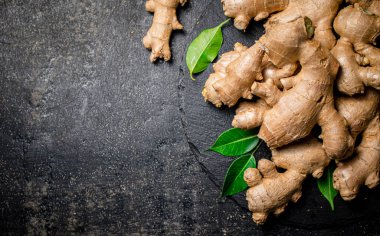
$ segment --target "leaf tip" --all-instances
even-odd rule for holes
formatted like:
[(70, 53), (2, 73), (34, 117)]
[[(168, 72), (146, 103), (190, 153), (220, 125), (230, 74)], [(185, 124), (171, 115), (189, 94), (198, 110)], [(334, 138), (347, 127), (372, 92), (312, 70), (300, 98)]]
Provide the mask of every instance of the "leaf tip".
[(221, 27), (228, 23), (230, 20), (230, 18), (229, 18), (223, 22), (218, 26)]
[(334, 202), (333, 203), (334, 199), (333, 198), (330, 202), (330, 204), (332, 211), (335, 211)]
[(211, 151), (216, 152), (213, 147), (209, 147), (206, 151)]

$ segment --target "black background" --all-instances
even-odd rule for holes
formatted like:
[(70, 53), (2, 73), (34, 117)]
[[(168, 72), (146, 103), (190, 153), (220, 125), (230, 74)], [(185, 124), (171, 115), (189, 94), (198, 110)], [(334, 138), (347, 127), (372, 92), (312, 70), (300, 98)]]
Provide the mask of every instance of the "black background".
[[(139, 235), (227, 234), (282, 235), (306, 234), (311, 235), (379, 235), (380, 207), (376, 200), (380, 195), (379, 188), (373, 191), (364, 189), (356, 201), (348, 204), (336, 198), (336, 212), (332, 213), (327, 202), (320, 195), (313, 180), (308, 180), (304, 187), (304, 195), (298, 204), (289, 206), (285, 214), (262, 227), (255, 226), (246, 207), (243, 195), (227, 199), (219, 199), (219, 187), (231, 159), (204, 151), (222, 131), (230, 127), (233, 111), (226, 109), (218, 110), (203, 102), (200, 91), (211, 68), (199, 76), (196, 82), (190, 81), (183, 58), (187, 44), (204, 28), (214, 26), (224, 20), (220, 2), (211, 0), (194, 0), (178, 12), (186, 31), (174, 33), (172, 41), (173, 60), (169, 63), (159, 62), (153, 65), (148, 60), (150, 52), (142, 47), (141, 39), (149, 28), (153, 17), (144, 10), (145, 1), (116, 0), (110, 1), (91, 0), (44, 1), (2, 0), (0, 4), (0, 197), (0, 227), (2, 234), (63, 234), (68, 232), (93, 234), (120, 233)], [(253, 23), (246, 34), (229, 25), (224, 28), (225, 43), (221, 52), (231, 50), (234, 42), (239, 41), (249, 45), (263, 33), (261, 23)], [(267, 149), (263, 148), (256, 155), (260, 158), (269, 157)]]

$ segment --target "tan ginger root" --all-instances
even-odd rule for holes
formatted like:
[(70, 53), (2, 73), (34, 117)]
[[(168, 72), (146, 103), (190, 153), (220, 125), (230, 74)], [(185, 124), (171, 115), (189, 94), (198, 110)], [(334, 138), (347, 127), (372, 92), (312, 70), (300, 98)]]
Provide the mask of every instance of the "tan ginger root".
[[(202, 94), (206, 101), (213, 103), (216, 107), (220, 107), (224, 104), (230, 107), (234, 106), (240, 98), (250, 99), (252, 98), (251, 87), (255, 80), (259, 81), (263, 79), (262, 71), (264, 64), (268, 64), (268, 57), (265, 57), (265, 49), (260, 41), (248, 49), (239, 43), (235, 44), (235, 48), (234, 51), (227, 53), (226, 56), (222, 55), (221, 59), (214, 66), (215, 71), (206, 82)], [(287, 63), (292, 60), (286, 58), (289, 60), (283, 60), (281, 66), (273, 66), (282, 69), (270, 69), (271, 76), (276, 78), (278, 81), (279, 75), (285, 77), (293, 75), (297, 68), (297, 63), (295, 62)], [(284, 47), (288, 47), (286, 43), (284, 45), (278, 44), (279, 48), (273, 50), (271, 54), (281, 58), (286, 56), (281, 54)], [(280, 38), (281, 30), (282, 30), (289, 26), (289, 24), (282, 24), (277, 27), (271, 27), (271, 32), (279, 33)], [(265, 35), (258, 40), (261, 41)]]
[[(271, 79), (267, 79), (264, 83), (260, 83), (260, 86), (255, 86), (252, 90), (256, 95), (263, 94), (263, 100), (261, 98), (254, 102), (250, 102), (246, 101), (240, 103), (232, 122), (232, 126), (236, 128), (240, 128), (246, 130), (255, 128), (261, 126), (265, 116), (266, 112), (270, 110), (272, 106), (276, 104), (280, 98), (282, 93), (275, 84), (275, 82)], [(270, 94), (270, 96), (265, 96), (266, 94)]]
[(251, 102), (245, 101), (240, 103), (233, 120), (232, 122), (232, 126), (236, 128), (239, 128), (247, 130), (255, 128), (260, 126), (261, 125), (264, 118), (265, 113), (271, 108), (263, 99), (259, 99), (255, 102)]
[[(239, 77), (227, 78), (228, 70), (236, 61), (231, 62), (235, 57), (251, 59), (258, 58), (263, 59), (263, 54), (259, 57), (251, 57), (243, 54), (254, 48), (261, 52), (266, 51), (269, 59), (275, 66), (282, 68), (286, 65), (294, 65), (300, 63), (302, 69), (296, 76), (280, 80), (290, 90), (281, 92), (273, 80), (268, 79), (263, 83), (254, 82), (251, 88), (251, 92), (265, 101), (271, 109), (260, 104), (243, 105), (251, 109), (240, 108), (233, 122), (233, 126), (243, 128), (258, 126), (262, 123), (259, 135), (267, 144), (272, 149), (280, 147), (307, 136), (315, 125), (319, 124), (322, 128), (323, 147), (330, 158), (337, 159), (343, 159), (349, 156), (352, 151), (353, 141), (347, 129), (345, 120), (338, 114), (334, 107), (333, 92), (333, 83), (339, 67), (338, 63), (328, 51), (322, 48), (317, 41), (308, 39), (304, 18), (299, 18), (286, 23), (275, 25), (250, 49), (241, 48), (229, 53), (230, 57), (223, 56), (220, 63), (215, 64), (216, 71), (206, 83), (203, 95), (219, 107), (222, 103), (231, 105), (236, 103), (240, 96), (225, 95), (224, 91), (234, 91), (235, 95), (245, 93), (249, 94), (245, 84), (252, 83), (250, 79), (244, 80), (234, 79)], [(257, 75), (259, 73), (261, 64), (256, 62), (253, 68), (247, 67)], [(291, 32), (299, 32), (297, 36), (285, 38), (281, 35), (291, 35)], [(246, 117), (257, 115), (250, 123)], [(259, 107), (260, 110), (253, 111), (252, 107)], [(246, 96), (242, 96), (249, 99), (253, 96)], [(244, 83), (244, 87), (237, 86)], [(277, 53), (280, 48), (281, 53)], [(294, 72), (294, 67), (290, 67)], [(222, 101), (222, 97), (227, 98)]]
[[(257, 169), (250, 168), (245, 171), (244, 178), (250, 188), (247, 191), (246, 197), (248, 202), (248, 206), (252, 214), (253, 220), (258, 224), (263, 224), (266, 220), (269, 214), (279, 215), (284, 211), (289, 201), (297, 202), (302, 194), (302, 183), (310, 173), (317, 178), (321, 177), (323, 173), (323, 169), (329, 164), (330, 160), (325, 153), (320, 143), (315, 139), (309, 139), (299, 143), (292, 144), (277, 150), (272, 150), (272, 155), (273, 162), (263, 159), (259, 161)], [(276, 166), (287, 170), (283, 173), (280, 173), (276, 170)]]
[(148, 0), (146, 3), (146, 10), (150, 12), (154, 13), (153, 22), (151, 27), (143, 39), (143, 43), (146, 48), (151, 50), (152, 52), (150, 57), (150, 61), (153, 62), (162, 57), (165, 61), (170, 61), (171, 55), (169, 43), (171, 34), (173, 30), (182, 30), (183, 26), (179, 22), (176, 15), (176, 9), (179, 4), (183, 6), (187, 0)]
[[(251, 129), (260, 126), (259, 136), (272, 150), (272, 160), (259, 160), (257, 169), (250, 168), (245, 171), (244, 178), (248, 185), (247, 200), (254, 221), (258, 224), (264, 223), (270, 214), (278, 215), (283, 212), (289, 201), (296, 202), (301, 196), (302, 183), (309, 174), (317, 178), (321, 177), (324, 169), (333, 158), (339, 164), (334, 173), (334, 186), (345, 200), (353, 200), (362, 184), (372, 188), (379, 184), (380, 154), (379, 90), (379, 80), (380, 50), (373, 45), (380, 32), (379, 13), (380, 5), (378, 0), (350, 0), (356, 3), (355, 7), (347, 7), (340, 12), (334, 23), (334, 27), (341, 37), (333, 51), (334, 55), (329, 52), (336, 43), (331, 24), (343, 0), (284, 0), (222, 0), (226, 16), (235, 17), (235, 25), (239, 28), (245, 28), (251, 18), (261, 19), (276, 11), (281, 11), (272, 15), (265, 25), (266, 33), (249, 49), (237, 43), (234, 51), (226, 53), (214, 66), (215, 71), (206, 83), (202, 93), (206, 100), (219, 107), (223, 105), (234, 106), (240, 98), (251, 99), (256, 96), (252, 101), (244, 101), (239, 104), (232, 125), (244, 129)], [(341, 95), (334, 101), (333, 89), (335, 80), (338, 74), (339, 64), (343, 67), (337, 83), (341, 83), (345, 77), (352, 76), (345, 82), (349, 88), (362, 86), (359, 90), (352, 92), (339, 88), (343, 92), (350, 95), (362, 92), (351, 97)], [(307, 138), (315, 125), (320, 125), (322, 132), (320, 136), (322, 143), (313, 138)], [(363, 140), (354, 152), (354, 140), (362, 133)], [(310, 29), (310, 18), (315, 30), (312, 36)], [(286, 170), (280, 173), (276, 168), (281, 168)]]
[[(261, 70), (264, 54), (263, 48), (257, 43), (250, 48), (241, 51), (240, 56), (230, 63), (227, 68), (222, 72), (223, 76), (219, 76), (220, 71), (216, 70), (210, 77), (206, 83), (202, 93), (206, 100), (211, 102), (218, 107), (225, 105), (231, 107), (235, 105), (240, 98), (250, 99), (252, 96), (249, 92), (253, 81), (262, 79)], [(314, 34), (314, 38), (322, 43), (322, 45), (330, 49), (334, 46), (336, 41), (331, 29), (332, 29), (331, 23), (338, 10), (341, 0), (335, 0), (331, 1), (323, 0), (292, 0), (284, 11), (273, 15), (265, 26), (266, 32), (279, 31), (274, 33), (277, 38), (266, 38), (274, 43), (277, 39), (282, 38), (286, 35), (285, 39), (289, 38), (290, 41), (297, 42), (297, 38), (300, 37), (299, 41), (303, 40), (304, 34), (300, 34), (297, 27), (285, 31), (283, 30), (290, 22), (305, 16), (309, 17), (315, 27)], [(297, 47), (297, 44), (289, 45), (285, 42), (282, 44), (278, 44), (276, 48), (272, 48), (270, 59), (271, 61), (275, 55), (282, 61), (281, 65), (277, 63), (275, 67), (278, 71), (271, 69), (272, 73), (277, 73), (277, 76), (288, 77), (294, 74), (297, 68), (296, 62), (289, 63), (289, 61), (294, 61), (292, 57), (297, 56), (291, 53), (283, 54), (284, 47)], [(243, 3), (243, 1), (230, 1), (231, 5)], [(228, 0), (223, 1), (226, 6)]]
[[(218, 62), (214, 64), (213, 68), (215, 72), (210, 75), (206, 83), (202, 92), (204, 98), (212, 103), (217, 107), (220, 107), (225, 104), (230, 107), (236, 104), (241, 97), (248, 99), (252, 99), (251, 86), (254, 79), (258, 80), (262, 80), (264, 76), (269, 80), (270, 79), (275, 80), (276, 86), (282, 87), (279, 79), (292, 75), (297, 68), (296, 64), (285, 65), (283, 69), (277, 69), (268, 59), (263, 53), (264, 53), (263, 49), (258, 45), (254, 48), (250, 48), (257, 51), (261, 55), (257, 58), (251, 57), (251, 53), (247, 52), (248, 48), (237, 42), (234, 46), (234, 50), (223, 54)], [(260, 60), (255, 62), (255, 66), (253, 68), (246, 67), (252, 74), (247, 73), (247, 71), (241, 71), (237, 70), (236, 72), (242, 75), (247, 74), (256, 76), (246, 76), (248, 77), (241, 76), (239, 83), (234, 83), (237, 81), (227, 78), (228, 71), (227, 71), (230, 64), (235, 62), (241, 55), (246, 55), (245, 62), (252, 62), (251, 60), (255, 59)], [(223, 93), (226, 89), (230, 92), (227, 94)], [(264, 74), (262, 76), (262, 70)], [(261, 57), (263, 57), (261, 62)]]
[(269, 20), (269, 22), (286, 22), (292, 18), (303, 17), (307, 16), (311, 19), (315, 27), (315, 39), (321, 42), (324, 47), (331, 49), (335, 44), (336, 40), (332, 30), (332, 21), (337, 13), (342, 0), (222, 0), (225, 15), (229, 17), (235, 18), (234, 23), (238, 29), (246, 29), (249, 22), (253, 17), (257, 21), (267, 18), (272, 13), (282, 11), (274, 15)]
[[(261, 73), (261, 64), (264, 53), (264, 49), (257, 44), (248, 49), (239, 43), (236, 43), (233, 51), (222, 55), (221, 59), (214, 66), (215, 73), (211, 74), (204, 87), (202, 94), (206, 100), (212, 102), (216, 107), (220, 107), (224, 104), (230, 107), (234, 106), (240, 98), (250, 99), (253, 97), (251, 93), (250, 88), (255, 79), (259, 80), (262, 78)], [(233, 67), (235, 75), (233, 78), (229, 72)]]
[(362, 141), (356, 150), (356, 152), (353, 158), (346, 162), (339, 163), (337, 168), (334, 172), (334, 187), (339, 191), (341, 196), (344, 200), (349, 201), (355, 198), (359, 191), (360, 186), (364, 184), (369, 188), (374, 188), (379, 184), (380, 160), (380, 129), (379, 112), (367, 127), (367, 128), (363, 133)]
[(234, 23), (235, 27), (241, 30), (245, 30), (253, 17), (255, 21), (259, 21), (263, 19), (268, 18), (270, 14), (276, 12), (284, 10), (287, 6), (290, 0), (279, 0), (275, 1), (271, 0), (222, 0), (223, 8), (225, 15), (229, 17), (234, 18)]
[(351, 97), (347, 96), (341, 96), (337, 97), (335, 101), (335, 105), (340, 115), (345, 118), (348, 124), (350, 133), (355, 140), (359, 134), (365, 130), (370, 122), (375, 116), (378, 110), (380, 102), (380, 96), (379, 92), (371, 88), (367, 88), (365, 93)]
[[(351, 95), (358, 93), (364, 93), (365, 86), (370, 86), (380, 90), (380, 49), (373, 46), (374, 43), (380, 32), (380, 17), (373, 15), (367, 13), (356, 4), (355, 7), (351, 6), (345, 8), (340, 11), (334, 22), (334, 28), (341, 37), (331, 52), (339, 62), (341, 66), (341, 72), (337, 78), (337, 86), (338, 90), (346, 94)], [(367, 61), (363, 64), (369, 64), (369, 66), (361, 66), (358, 60), (359, 55), (364, 56)]]
[(352, 135), (355, 139), (364, 129), (362, 140), (354, 155), (347, 161), (339, 163), (337, 168), (334, 173), (334, 186), (340, 193), (343, 199), (347, 201), (354, 199), (359, 191), (360, 186), (364, 184), (371, 188), (375, 187), (379, 181), (380, 155), (380, 129), (378, 108), (380, 103), (380, 95), (378, 91), (371, 89), (367, 89), (364, 95), (353, 97), (339, 97), (336, 101), (336, 105), (339, 112), (347, 121)]
[(306, 176), (300, 174), (296, 171), (289, 170), (284, 173), (278, 173), (275, 164), (268, 160), (264, 159), (259, 161), (257, 169), (250, 168), (245, 171), (244, 178), (250, 188), (247, 190), (246, 197), (249, 209), (252, 213), (252, 220), (258, 224), (264, 224), (269, 214), (279, 215), (284, 211), (289, 201), (296, 203), (302, 194), (302, 183), (306, 177)]
[[(272, 92), (277, 92), (278, 98), (273, 94), (267, 102), (262, 99), (259, 99), (255, 102), (250, 102), (246, 101), (239, 104), (239, 108), (236, 110), (236, 114), (232, 123), (233, 126), (243, 129), (251, 129), (260, 126), (262, 122), (265, 112), (271, 108), (269, 104), (273, 104), (279, 99), (280, 93), (277, 89)], [(216, 81), (226, 80), (226, 69), (232, 61), (236, 60), (246, 49), (248, 48), (239, 43), (235, 43), (234, 50), (223, 54), (218, 62), (213, 65), (215, 72), (210, 75), (209, 79), (206, 83), (206, 86), (209, 86)], [(272, 77), (281, 86), (280, 80), (278, 79), (286, 75), (285, 70), (277, 70), (272, 68), (273, 64), (269, 62), (267, 57), (264, 56), (264, 61), (262, 66), (264, 71), (264, 78), (267, 77), (266, 81), (269, 85), (273, 82)], [(212, 96), (208, 96), (213, 100), (209, 100), (213, 103), (219, 108), (222, 104), (217, 93), (215, 93), (216, 90), (208, 90), (213, 92)], [(249, 90), (245, 90), (246, 93), (245, 98), (250, 98), (253, 96)], [(206, 98), (207, 94), (203, 94)], [(202, 92), (205, 93), (206, 89)], [(297, 68), (294, 68), (293, 71)]]
[[(333, 90), (334, 79), (338, 71), (339, 65), (330, 53), (325, 49), (316, 40), (308, 40), (304, 23), (302, 17), (287, 24), (280, 24), (286, 29), (276, 30), (277, 26), (265, 34), (259, 41), (268, 53), (269, 58), (277, 67), (282, 67), (283, 63), (292, 64), (299, 62), (302, 69), (296, 76), (291, 79), (295, 83), (294, 87), (284, 92), (272, 109), (266, 112), (259, 134), (259, 137), (265, 141), (271, 149), (280, 147), (307, 136), (315, 124), (319, 124), (322, 129), (323, 146), (328, 156), (334, 159), (341, 159), (345, 158), (350, 154), (353, 145), (353, 141), (347, 129), (345, 120), (338, 114), (334, 107)], [(256, 92), (262, 90), (259, 88), (268, 85), (256, 82), (252, 85), (252, 92), (256, 95), (267, 101), (272, 96), (273, 92), (268, 93)], [(295, 31), (299, 32), (298, 36), (285, 38), (278, 35), (279, 34), (289, 35)], [(282, 55), (288, 55), (285, 60), (274, 51), (279, 48), (281, 48)]]

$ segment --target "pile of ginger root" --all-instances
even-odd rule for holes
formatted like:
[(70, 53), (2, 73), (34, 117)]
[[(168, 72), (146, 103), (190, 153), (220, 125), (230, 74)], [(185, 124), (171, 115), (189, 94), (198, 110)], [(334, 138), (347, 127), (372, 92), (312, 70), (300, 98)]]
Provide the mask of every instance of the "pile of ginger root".
[[(251, 19), (258, 20), (266, 19), (265, 32), (250, 48), (236, 42), (233, 52), (224, 53), (213, 67), (214, 71), (206, 81), (202, 94), (206, 100), (217, 106), (237, 107), (232, 126), (247, 130), (259, 127), (259, 136), (272, 151), (272, 160), (261, 159), (256, 168), (248, 168), (244, 174), (244, 179), (249, 187), (246, 196), (253, 220), (258, 224), (264, 224), (270, 214), (279, 215), (284, 211), (289, 202), (297, 202), (302, 194), (302, 184), (308, 175), (319, 179), (330, 162), (336, 162), (337, 166), (333, 174), (333, 185), (343, 199), (349, 201), (355, 198), (363, 185), (374, 189), (379, 183), (380, 155), (380, 123), (379, 119), (380, 83), (380, 49), (375, 46), (377, 37), (380, 33), (380, 0), (302, 0), (222, 0), (225, 15), (234, 19), (234, 24), (238, 29), (245, 30)], [(321, 133), (316, 135), (312, 130), (318, 125)]]

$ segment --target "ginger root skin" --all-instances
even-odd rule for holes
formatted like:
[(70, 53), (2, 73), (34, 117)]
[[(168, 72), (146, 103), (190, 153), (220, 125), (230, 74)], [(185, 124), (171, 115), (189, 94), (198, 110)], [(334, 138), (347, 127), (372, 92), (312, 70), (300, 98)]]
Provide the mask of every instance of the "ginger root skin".
[(362, 132), (364, 131), (370, 122), (375, 116), (378, 110), (380, 102), (380, 96), (379, 92), (374, 89), (367, 88), (364, 94), (356, 95), (355, 97), (345, 96), (340, 96), (335, 99), (335, 105), (340, 115), (346, 120), (349, 127), (349, 131), (354, 139)]
[(251, 99), (253, 96), (250, 90), (252, 83), (256, 80), (262, 80), (261, 69), (261, 62), (264, 55), (264, 51), (258, 44), (248, 49), (239, 43), (235, 43), (234, 51), (223, 54), (221, 58), (214, 66), (215, 72), (211, 74), (205, 84), (202, 94), (206, 101), (213, 103), (216, 107), (220, 107), (224, 104), (230, 107), (234, 106), (240, 98)]
[(247, 190), (246, 197), (249, 209), (252, 213), (252, 217), (253, 221), (260, 225), (260, 224), (264, 224), (270, 214), (278, 215), (284, 212), (285, 208), (288, 204), (289, 201), (297, 202), (302, 194), (302, 183), (307, 176), (301, 174), (296, 171), (290, 170), (283, 173), (278, 173), (274, 163), (265, 159), (263, 159), (258, 162), (258, 168), (256, 169), (250, 168), (245, 171), (244, 178), (250, 188)]
[(309, 17), (314, 27), (314, 39), (320, 42), (322, 46), (328, 49), (332, 49), (336, 43), (336, 39), (332, 29), (332, 23), (336, 15), (343, 0), (325, 1), (327, 0), (290, 0), (288, 5), (286, 9), (274, 15), (268, 20), (267, 25), (287, 22), (292, 19), (295, 19), (299, 17)]
[[(353, 140), (348, 131), (347, 125), (345, 121), (334, 108), (333, 89), (334, 80), (338, 72), (339, 64), (327, 49), (323, 48), (318, 41), (308, 39), (303, 18), (299, 18), (286, 24), (275, 26), (262, 37), (259, 41), (266, 51), (271, 62), (276, 66), (281, 67), (286, 64), (293, 64), (299, 61), (301, 68), (300, 72), (295, 76), (291, 78), (292, 86), (289, 90), (285, 91), (271, 109), (265, 113), (264, 119), (259, 133), (259, 137), (264, 140), (271, 149), (273, 149), (283, 146), (305, 137), (310, 133), (312, 128), (317, 124), (321, 125), (322, 131), (321, 137), (323, 140), (323, 146), (330, 158), (338, 160), (346, 158), (352, 153), (353, 145)], [(277, 34), (283, 34), (287, 35), (295, 31), (299, 32), (298, 37), (292, 37), (282, 38)], [(253, 94), (265, 99), (264, 93), (257, 93), (252, 89)], [(269, 92), (267, 97), (270, 97), (273, 92)], [(281, 53), (275, 52), (281, 48)], [(285, 60), (281, 55), (287, 55)]]
[(338, 166), (334, 173), (334, 188), (337, 189), (344, 200), (349, 201), (355, 198), (361, 186), (366, 185), (370, 188), (374, 187), (378, 184), (380, 160), (380, 134), (379, 115), (380, 93), (376, 90), (367, 87), (365, 94), (352, 97), (343, 96), (336, 99), (336, 106), (339, 112), (345, 119), (349, 125), (350, 131), (355, 140), (359, 134), (363, 132), (362, 137), (362, 141), (355, 151), (354, 155), (349, 160), (341, 162), (338, 162)]
[(267, 18), (273, 13), (278, 12), (270, 17), (267, 25), (274, 23), (282, 23), (300, 17), (309, 17), (315, 27), (315, 39), (321, 42), (324, 47), (331, 49), (337, 42), (332, 30), (332, 22), (337, 13), (342, 0), (329, 1), (323, 0), (242, 0), (222, 0), (223, 8), (225, 15), (234, 19), (234, 24), (237, 29), (245, 30), (252, 18), (257, 21)]
[[(334, 28), (341, 37), (331, 52), (339, 62), (341, 67), (341, 71), (337, 78), (337, 87), (339, 91), (351, 96), (358, 93), (364, 93), (365, 87), (368, 86), (380, 90), (380, 50), (373, 45), (380, 32), (380, 17), (366, 13), (357, 3), (355, 6), (348, 6), (340, 11), (334, 22)], [(362, 54), (368, 61), (369, 66), (361, 66), (357, 59)]]
[[(332, 23), (333, 19), (337, 13), (342, 0), (331, 1), (315, 0), (290, 0), (288, 6), (282, 11), (271, 16), (265, 26), (266, 33), (263, 37), (272, 32), (273, 37), (269, 37), (275, 47), (270, 51), (265, 53), (270, 53), (269, 57), (271, 61), (276, 69), (268, 70), (266, 76), (271, 73), (278, 73), (279, 76), (291, 76), (297, 69), (297, 60), (293, 60), (298, 56), (288, 49), (293, 48), (295, 51), (299, 45), (297, 42), (302, 42), (307, 35), (300, 31), (299, 27), (293, 27), (288, 23), (301, 18), (309, 17), (315, 27), (314, 34), (314, 38), (320, 41), (323, 47), (330, 49), (335, 45), (336, 41), (335, 37), (332, 31)], [(240, 98), (251, 99), (252, 95), (249, 92), (253, 82), (262, 80), (263, 76), (261, 72), (264, 55), (263, 49), (261, 43), (255, 43), (252, 47), (242, 52), (240, 56), (233, 61), (231, 61), (225, 71), (226, 75), (223, 75), (223, 79), (218, 78), (219, 70), (210, 76), (203, 91), (203, 95), (207, 101), (211, 102), (218, 107), (225, 105), (231, 107), (235, 105)], [(236, 9), (241, 9), (240, 4), (247, 4), (253, 1), (234, 1), (225, 0), (224, 4), (229, 6), (228, 9), (234, 9), (234, 4), (236, 4)], [(256, 0), (263, 6), (273, 2), (268, 0)], [(285, 35), (288, 42), (280, 39)], [(273, 78), (273, 79), (277, 85), (277, 79)]]
[(380, 160), (380, 127), (379, 114), (378, 112), (374, 118), (363, 133), (362, 141), (356, 150), (356, 153), (350, 161), (338, 163), (338, 167), (334, 172), (334, 188), (338, 190), (342, 198), (347, 201), (354, 199), (357, 195), (361, 186), (365, 185), (369, 188), (374, 188), (379, 184)]
[(311, 138), (307, 138), (281, 148), (272, 150), (272, 160), (276, 166), (287, 170), (291, 169), (296, 170), (301, 174), (306, 175), (311, 175), (315, 178), (319, 179), (323, 174), (324, 169), (329, 165), (330, 161), (321, 143), (315, 138)]
[(236, 128), (238, 128), (246, 130), (252, 129), (260, 126), (261, 125), (264, 118), (265, 112), (269, 110), (271, 108), (264, 100), (260, 99), (258, 99), (258, 100), (254, 102), (250, 102), (246, 101), (240, 103), (233, 120), (232, 122), (232, 126)]
[[(301, 196), (302, 184), (308, 175), (319, 178), (332, 159), (336, 161), (338, 166), (334, 173), (334, 186), (340, 193), (344, 200), (352, 200), (357, 194), (362, 184), (372, 188), (379, 184), (380, 160), (380, 124), (379, 120), (380, 86), (380, 49), (373, 46), (380, 33), (380, 1), (368, 0), (350, 0), (356, 5), (347, 7), (338, 12), (342, 0), (335, 1), (319, 0), (298, 0), (280, 1), (282, 10), (272, 8), (264, 9), (265, 14), (259, 14), (259, 4), (250, 6), (245, 9), (243, 5), (248, 3), (273, 4), (272, 0), (223, 0), (225, 13), (234, 17), (237, 27), (244, 28), (253, 16), (267, 17), (275, 11), (280, 11), (270, 16), (265, 26), (266, 33), (249, 49), (240, 45), (231, 52), (226, 53), (214, 67), (215, 72), (206, 83), (203, 92), (204, 98), (219, 107), (223, 105), (234, 106), (240, 98), (252, 100), (240, 102), (232, 123), (234, 127), (245, 129), (260, 127), (258, 135), (272, 151), (272, 161), (260, 159), (257, 170), (250, 168), (245, 171), (244, 178), (249, 188), (246, 196), (253, 220), (258, 224), (263, 224), (271, 214), (277, 215), (282, 213), (290, 201), (296, 202)], [(321, 127), (321, 133), (318, 140), (310, 135), (311, 131), (317, 124)], [(335, 30), (341, 36), (337, 43), (332, 30), (333, 20)], [(355, 141), (362, 134), (361, 144), (355, 149)], [(341, 93), (334, 94), (335, 84)], [(314, 36), (312, 33), (310, 21), (314, 30)], [(279, 172), (277, 168), (281, 168), (285, 170)]]
[(268, 18), (270, 14), (276, 12), (284, 10), (287, 6), (290, 0), (278, 0), (274, 1), (262, 0), (222, 0), (223, 8), (225, 15), (229, 17), (234, 18), (234, 23), (235, 27), (241, 30), (245, 30), (253, 17), (255, 21), (259, 21), (263, 19)]
[[(327, 156), (321, 144), (316, 139), (310, 138), (305, 141), (292, 144), (276, 150), (272, 150), (273, 162), (262, 158), (258, 163), (257, 169), (250, 168), (245, 171), (244, 178), (247, 184), (250, 188), (247, 190), (246, 197), (250, 211), (251, 211), (253, 220), (258, 224), (264, 224), (270, 214), (279, 215), (284, 211), (289, 201), (296, 203), (302, 194), (302, 183), (310, 173), (317, 178), (321, 177), (323, 173), (323, 169), (329, 164), (330, 160)], [(287, 170), (281, 174), (277, 171), (276, 167), (280, 167)]]
[(188, 0), (148, 0), (146, 3), (146, 11), (154, 13), (153, 21), (152, 25), (143, 40), (144, 47), (152, 51), (151, 53), (150, 60), (151, 62), (155, 62), (159, 58), (161, 58), (168, 62), (171, 58), (171, 53), (169, 43), (171, 34), (173, 30), (182, 30), (183, 26), (179, 22), (176, 15), (176, 9), (179, 5), (183, 6)]

